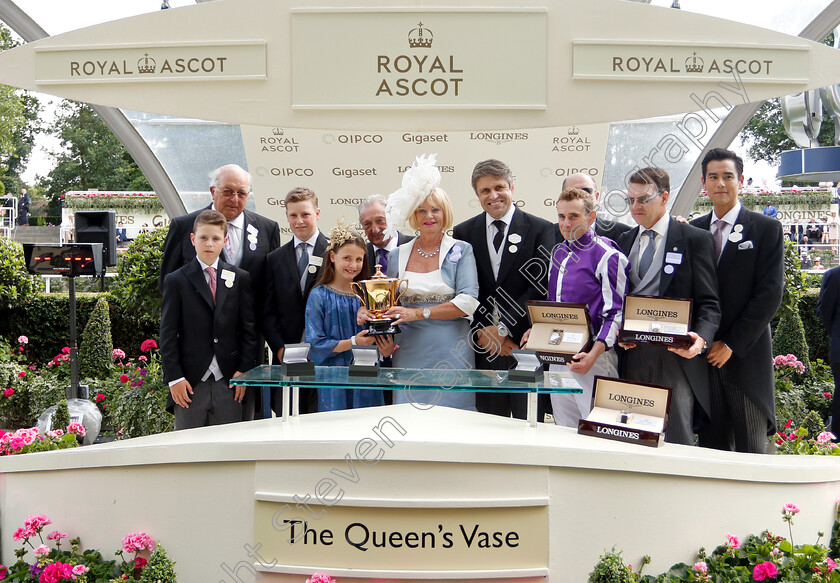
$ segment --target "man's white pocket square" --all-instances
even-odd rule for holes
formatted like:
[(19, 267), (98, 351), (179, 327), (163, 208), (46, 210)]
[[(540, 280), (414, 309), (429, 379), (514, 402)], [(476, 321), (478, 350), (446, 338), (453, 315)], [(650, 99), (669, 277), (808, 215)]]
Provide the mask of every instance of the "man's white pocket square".
[(738, 247), (739, 250), (752, 249), (754, 248), (753, 242), (750, 239), (739, 244)]

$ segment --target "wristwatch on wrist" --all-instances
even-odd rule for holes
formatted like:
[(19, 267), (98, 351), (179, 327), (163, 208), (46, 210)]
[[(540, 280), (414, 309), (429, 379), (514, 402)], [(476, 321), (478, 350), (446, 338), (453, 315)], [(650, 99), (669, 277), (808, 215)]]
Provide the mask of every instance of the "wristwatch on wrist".
[(422, 311), (423, 318), (425, 319), (429, 319), (431, 316), (431, 312), (429, 308), (428, 307), (424, 307)]

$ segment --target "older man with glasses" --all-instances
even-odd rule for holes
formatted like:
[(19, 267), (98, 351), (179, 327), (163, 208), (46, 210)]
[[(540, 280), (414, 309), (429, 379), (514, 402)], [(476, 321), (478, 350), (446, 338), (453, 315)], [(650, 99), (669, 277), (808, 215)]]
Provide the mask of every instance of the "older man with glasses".
[[(166, 275), (195, 259), (195, 249), (191, 243), (190, 236), (196, 218), (202, 210), (211, 209), (221, 212), (228, 222), (227, 234), (228, 240), (222, 253), (223, 260), (249, 272), (254, 300), (255, 313), (261, 313), (264, 297), (264, 267), (266, 254), (281, 246), (280, 230), (277, 222), (245, 209), (246, 203), (251, 191), (250, 174), (238, 165), (230, 164), (216, 169), (209, 174), (212, 205), (172, 219), (164, 245), (159, 284), (161, 288)], [(249, 390), (243, 403), (243, 413), (246, 420), (253, 418), (255, 408), (253, 390)], [(258, 330), (258, 347), (254, 359), (257, 364), (264, 361), (264, 344), (262, 332)]]
[[(584, 173), (574, 173), (565, 178), (561, 187), (561, 192), (574, 188), (582, 190), (594, 196), (599, 211), (596, 217), (594, 229), (596, 235), (616, 241), (621, 234), (633, 228), (619, 221), (619, 217), (610, 212), (609, 208), (605, 209), (600, 203), (600, 194), (592, 177)], [(561, 244), (565, 239), (559, 225), (555, 223), (555, 244)]]
[[(633, 217), (639, 226), (619, 236), (617, 243), (630, 260), (630, 294), (693, 299), (691, 335), (694, 342), (690, 347), (681, 349), (644, 344), (619, 343), (626, 350), (622, 364), (622, 378), (672, 387), (671, 407), (665, 441), (694, 446), (694, 419), (701, 413), (710, 414), (709, 379), (704, 353), (713, 339), (721, 318), (715, 268), (714, 241), (710, 233), (671, 218), (667, 212), (670, 184), (668, 173), (660, 168), (648, 167), (635, 172), (629, 179), (627, 203)], [(694, 405), (696, 399), (703, 409), (695, 415)]]

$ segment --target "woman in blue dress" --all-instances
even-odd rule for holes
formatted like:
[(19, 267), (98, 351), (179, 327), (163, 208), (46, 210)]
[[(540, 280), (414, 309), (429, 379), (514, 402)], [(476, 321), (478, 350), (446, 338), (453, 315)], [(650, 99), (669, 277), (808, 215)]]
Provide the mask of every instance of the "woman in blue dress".
[(385, 315), (396, 317), (402, 333), (396, 338), (398, 346), (393, 358), (393, 367), (433, 369), (436, 383), (442, 390), (399, 390), (394, 392), (394, 403), (411, 403), (446, 406), (475, 411), (475, 393), (456, 390), (462, 374), (457, 371), (474, 368), (474, 352), (469, 343), (471, 317), (478, 305), (478, 285), (475, 259), (470, 245), (445, 234), (453, 225), (453, 214), (448, 195), (438, 187), (440, 175), (435, 165), (434, 156), (418, 158), (403, 178), (403, 187), (390, 196), (386, 210), (389, 228), (392, 233), (407, 220), (419, 236), (389, 253), (388, 276), (408, 279), (408, 286), (398, 306), (392, 307)]
[[(367, 278), (369, 271), (365, 241), (356, 233), (339, 224), (331, 232), (331, 240), (324, 257), (324, 267), (321, 277), (308, 298), (305, 315), (305, 341), (311, 344), (310, 355), (315, 364), (321, 366), (349, 366), (352, 346), (377, 344), (383, 356), (390, 356), (394, 347), (393, 336), (370, 337), (356, 322), (356, 314), (360, 300), (352, 293), (351, 282)], [(318, 412), (384, 405), (383, 392), (378, 390), (318, 388)]]

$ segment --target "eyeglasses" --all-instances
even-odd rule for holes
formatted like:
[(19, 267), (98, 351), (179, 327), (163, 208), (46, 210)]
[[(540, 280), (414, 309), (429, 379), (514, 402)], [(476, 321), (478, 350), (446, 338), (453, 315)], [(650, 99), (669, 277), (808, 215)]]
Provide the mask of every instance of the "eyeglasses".
[(580, 190), (582, 190), (590, 194), (593, 194), (594, 196), (595, 191), (596, 190), (590, 187), (581, 187)]
[(635, 197), (625, 196), (624, 200), (629, 208), (635, 203), (642, 205), (647, 205), (663, 193), (657, 193), (657, 194), (640, 197)]
[(246, 198), (250, 195), (250, 190), (243, 190), (235, 191), (230, 188), (226, 187), (226, 188), (221, 189), (222, 196), (226, 198), (232, 198), (236, 197), (241, 198)]

